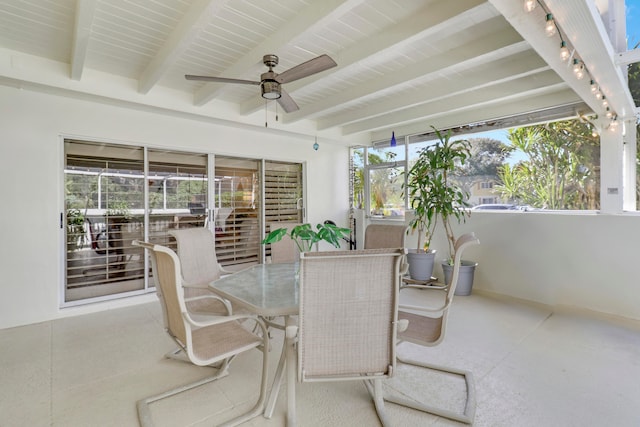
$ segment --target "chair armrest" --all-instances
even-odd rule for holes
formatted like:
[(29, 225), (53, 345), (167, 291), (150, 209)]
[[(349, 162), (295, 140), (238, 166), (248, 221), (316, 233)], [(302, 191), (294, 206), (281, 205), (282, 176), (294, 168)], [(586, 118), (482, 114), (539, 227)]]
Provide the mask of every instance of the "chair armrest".
[(206, 320), (201, 320), (199, 321), (192, 318), (190, 312), (182, 312), (183, 317), (190, 325), (198, 327), (204, 327), (216, 325), (230, 322), (234, 321), (247, 320), (253, 320), (262, 326), (266, 333), (266, 327), (264, 324), (264, 322), (255, 315), (251, 314), (241, 314), (225, 316), (220, 315), (216, 315), (208, 316)]
[(218, 301), (222, 303), (225, 307), (227, 311), (227, 315), (232, 315), (232, 308), (231, 303), (227, 300), (219, 296), (212, 294), (210, 295), (201, 295), (188, 298), (185, 298), (185, 303), (188, 302), (199, 301), (197, 300), (213, 299)]
[(409, 265), (404, 256), (400, 265), (400, 273), (401, 277), (407, 275), (409, 267)]
[(209, 289), (208, 283), (196, 283), (186, 282), (183, 278), (181, 283), (183, 288), (205, 289)]
[(405, 319), (398, 319), (397, 324), (397, 332), (400, 333), (406, 331), (409, 325), (409, 320)]
[(401, 291), (402, 289), (411, 288), (425, 290), (444, 290), (446, 289), (446, 285), (440, 283), (434, 282), (433, 282), (429, 284), (405, 284), (401, 287)]
[(298, 331), (298, 326), (287, 326), (285, 329), (285, 337), (288, 339), (293, 339), (297, 337)]
[(439, 312), (449, 308), (452, 302), (452, 299), (447, 299), (443, 305), (436, 307), (419, 306), (404, 304), (398, 304), (398, 308), (402, 310), (409, 310), (421, 312)]
[(230, 275), (234, 273), (234, 271), (227, 270), (220, 264), (218, 264), (220, 270), (221, 276)]

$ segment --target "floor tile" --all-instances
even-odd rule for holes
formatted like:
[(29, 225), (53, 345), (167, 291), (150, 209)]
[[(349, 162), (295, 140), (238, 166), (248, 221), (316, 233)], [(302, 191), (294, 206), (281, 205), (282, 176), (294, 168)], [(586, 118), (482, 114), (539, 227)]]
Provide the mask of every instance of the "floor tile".
[[(475, 426), (499, 427), (558, 426), (639, 426), (640, 418), (635, 408), (640, 396), (640, 322), (567, 311), (554, 312), (547, 307), (506, 299), (474, 294), (468, 297), (457, 297), (452, 308), (445, 340), (434, 348), (405, 343), (398, 347), (399, 355), (419, 360), (470, 370), (474, 373), (477, 400)], [(162, 317), (158, 303), (152, 303), (0, 331), (0, 426), (138, 426), (135, 401), (205, 377), (214, 370), (162, 357), (176, 346), (163, 330)], [(235, 358), (226, 377), (188, 392), (151, 404), (151, 412), (157, 426), (211, 426), (228, 419), (249, 408), (256, 400), (262, 353), (253, 351)], [(308, 427), (379, 425), (374, 406), (363, 383), (355, 382), (300, 383), (296, 393), (299, 426)], [(388, 381), (385, 389), (434, 404), (460, 410), (464, 400), (465, 388), (461, 378), (399, 364), (396, 377)], [(454, 421), (387, 403), (387, 414), (400, 426), (463, 426)], [(285, 426), (286, 392), (284, 384), (271, 420), (260, 416), (246, 423), (250, 427)], [(271, 384), (282, 346), (282, 331), (274, 330), (269, 363), (269, 380)]]

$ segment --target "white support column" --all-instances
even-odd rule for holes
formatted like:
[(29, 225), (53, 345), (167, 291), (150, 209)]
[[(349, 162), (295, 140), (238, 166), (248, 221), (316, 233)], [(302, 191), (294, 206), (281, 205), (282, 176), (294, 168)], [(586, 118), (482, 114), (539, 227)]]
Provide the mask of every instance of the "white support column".
[(601, 204), (600, 209), (601, 213), (619, 213), (623, 211), (624, 186), (623, 171), (624, 146), (622, 134), (623, 130), (622, 123), (615, 127), (610, 126), (610, 120), (600, 118), (597, 122), (600, 129), (600, 142), (601, 146), (600, 151), (601, 155), (600, 164), (601, 176), (600, 174)]
[(624, 151), (623, 164), (624, 171), (623, 182), (624, 188), (623, 195), (624, 199), (623, 204), (624, 211), (635, 211), (637, 206), (636, 195), (637, 172), (636, 167), (637, 144), (636, 125), (636, 120), (633, 118), (628, 120), (624, 121), (623, 136)]

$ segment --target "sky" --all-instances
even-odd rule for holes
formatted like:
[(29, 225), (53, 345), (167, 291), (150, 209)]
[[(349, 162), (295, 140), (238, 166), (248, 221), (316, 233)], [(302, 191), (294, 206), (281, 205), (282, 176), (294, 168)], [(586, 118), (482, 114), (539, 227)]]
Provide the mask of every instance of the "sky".
[(625, 0), (626, 8), (626, 21), (627, 37), (628, 49), (632, 49), (636, 44), (640, 43), (640, 0)]
[[(640, 43), (640, 0), (625, 0), (626, 10), (627, 45), (629, 50), (630, 50)], [(498, 130), (496, 131), (486, 132), (479, 134), (465, 135), (465, 138), (469, 138), (482, 137), (496, 139), (508, 143), (507, 130)], [(510, 163), (515, 163), (523, 159), (516, 154), (512, 158), (507, 160)]]

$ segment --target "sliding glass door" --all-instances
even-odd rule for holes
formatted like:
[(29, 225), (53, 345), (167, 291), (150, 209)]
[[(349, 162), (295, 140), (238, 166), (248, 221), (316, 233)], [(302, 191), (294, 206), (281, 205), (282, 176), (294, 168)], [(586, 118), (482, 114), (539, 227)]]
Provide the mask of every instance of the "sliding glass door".
[(130, 245), (134, 239), (142, 239), (144, 235), (144, 152), (142, 148), (99, 145), (78, 141), (65, 141), (65, 150), (66, 262), (66, 284), (63, 299), (67, 302), (141, 290), (144, 290), (144, 262), (141, 249)]
[(260, 160), (215, 156), (215, 178), (214, 227), (216, 238), (216, 252), (218, 260), (224, 267), (234, 265), (240, 268), (244, 265), (257, 263), (261, 260), (260, 233), (261, 202), (260, 169)]
[(62, 214), (65, 221), (65, 275), (63, 304), (70, 305), (149, 291), (154, 285), (141, 249), (132, 245), (132, 241), (138, 239), (176, 248), (175, 240), (168, 235), (171, 229), (207, 226), (215, 233), (217, 259), (224, 266), (237, 270), (262, 261), (262, 217), (269, 221), (302, 221), (302, 164), (250, 159), (73, 140), (65, 140), (65, 210)]

